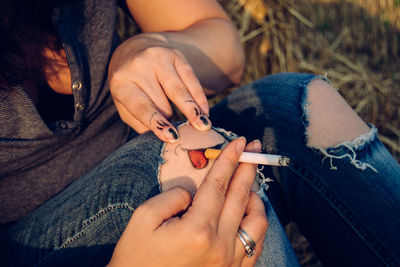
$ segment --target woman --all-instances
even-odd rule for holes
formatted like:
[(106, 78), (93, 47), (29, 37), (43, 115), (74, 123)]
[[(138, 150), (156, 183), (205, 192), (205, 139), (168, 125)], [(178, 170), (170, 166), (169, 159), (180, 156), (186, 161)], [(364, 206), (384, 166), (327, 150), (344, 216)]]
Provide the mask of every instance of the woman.
[[(115, 163), (109, 183), (102, 187), (100, 181), (85, 191), (85, 197), (78, 193), (90, 184), (90, 178), (78, 179), (128, 139), (129, 131), (119, 120), (109, 94), (108, 85), (121, 118), (138, 133), (150, 130), (163, 141), (174, 142), (179, 140), (178, 130), (167, 120), (171, 114), (170, 100), (180, 109), (194, 127), (201, 131), (209, 131), (211, 124), (207, 103), (203, 91), (210, 93), (239, 81), (243, 67), (243, 54), (236, 31), (222, 9), (213, 1), (127, 1), (127, 8), (143, 31), (119, 46), (114, 29), (116, 3), (105, 1), (75, 1), (41, 8), (39, 13), (32, 7), (27, 14), (14, 16), (20, 21), (33, 14), (40, 14), (35, 20), (38, 24), (21, 23), (35, 26), (46, 45), (37, 42), (40, 53), (32, 54), (33, 46), (26, 45), (22, 51), (29, 55), (44, 55), (44, 64), (23, 64), (27, 58), (9, 42), (1, 61), (12, 65), (3, 64), (2, 86), (13, 90), (2, 90), (2, 125), (2, 154), (1, 193), (3, 205), (1, 215), (3, 223), (19, 220), (16, 224), (5, 226), (4, 233), (8, 240), (17, 240), (10, 250), (17, 254), (23, 252), (31, 262), (54, 263), (78, 251), (84, 255), (102, 255), (100, 262), (108, 261), (121, 232), (127, 224), (133, 209), (159, 191), (153, 179), (139, 179), (129, 183), (113, 183), (123, 167)], [(281, 185), (280, 201), (272, 200), (282, 219), (295, 219), (325, 265), (372, 265), (397, 265), (400, 261), (396, 241), (399, 236), (399, 167), (376, 137), (376, 130), (362, 122), (330, 85), (321, 78), (306, 74), (282, 74), (268, 77), (237, 91), (209, 112), (213, 124), (234, 131), (250, 139), (261, 138), (264, 150), (289, 156), (292, 160), (291, 165), (274, 173)], [(153, 153), (146, 153), (151, 144), (135, 144), (136, 156), (145, 163), (132, 169), (134, 176), (142, 177), (149, 172), (157, 177)], [(64, 226), (66, 211), (53, 212), (59, 207), (69, 204), (72, 198), (83, 204), (70, 216), (80, 218)], [(121, 207), (126, 214), (109, 229), (97, 218), (110, 218), (102, 215)], [(88, 224), (93, 226), (90, 236), (95, 237), (108, 232), (107, 240), (79, 243)], [(53, 95), (52, 100), (39, 103), (44, 94), (54, 91), (73, 94), (74, 110), (67, 110), (72, 97)], [(108, 177), (107, 160), (86, 177)], [(9, 16), (11, 11), (2, 16), (5, 25), (15, 25), (8, 33), (31, 32), (25, 28), (23, 32)], [(246, 255), (240, 240), (231, 232), (230, 237), (241, 250), (234, 253), (240, 260)], [(54, 227), (60, 234), (56, 240), (50, 240), (41, 233)], [(123, 206), (115, 195), (129, 198), (133, 208)], [(262, 238), (259, 233), (245, 229), (258, 244)], [(49, 226), (36, 228), (39, 217)], [(24, 44), (23, 36), (17, 35), (14, 43)], [(121, 241), (119, 247), (127, 248), (130, 242)], [(57, 103), (56, 107), (49, 107), (48, 102)], [(46, 200), (61, 191), (53, 200)], [(68, 103), (63, 109), (58, 103)], [(38, 90), (48, 86), (51, 90)], [(265, 175), (273, 171), (266, 169)]]
[[(117, 6), (115, 2), (52, 2), (44, 3), (28, 1), (22, 4), (11, 1), (2, 1), (2, 30), (7, 36), (2, 55), (1, 66), (2, 130), (1, 197), (4, 204), (1, 209), (2, 235), (2, 253), (5, 264), (15, 265), (92, 264), (104, 264), (110, 260), (115, 244), (128, 223), (133, 210), (147, 199), (160, 192), (156, 176), (147, 177), (157, 163), (151, 155), (160, 155), (153, 143), (158, 139), (147, 136), (134, 139), (125, 149), (133, 149), (139, 152), (130, 156), (135, 168), (121, 168), (121, 158), (130, 154), (117, 152), (107, 160), (106, 166), (100, 165), (86, 176), (77, 179), (100, 162), (110, 153), (128, 140), (129, 130), (119, 119), (109, 93), (106, 77), (109, 57), (118, 44), (114, 27)], [(260, 254), (266, 226), (264, 216), (257, 207), (257, 199), (248, 190), (246, 199), (252, 199), (248, 206), (247, 201), (233, 205), (243, 210), (236, 215), (237, 221), (226, 224), (236, 231), (221, 235), (226, 241), (222, 243), (213, 238), (213, 246), (226, 243), (234, 250), (229, 252), (233, 261), (240, 263), (245, 255), (245, 248), (237, 236), (238, 223), (242, 221), (247, 205), (247, 216), (258, 215), (261, 219), (251, 220), (250, 224), (257, 232), (248, 232), (257, 243), (256, 256), (244, 260), (245, 264), (253, 265)], [(202, 26), (201, 35), (216, 20), (216, 25), (224, 31), (230, 29), (226, 34), (234, 45), (237, 37), (233, 27), (220, 7), (213, 2), (202, 3), (189, 21), (180, 22), (174, 26), (203, 21), (207, 27)], [(209, 79), (210, 87), (227, 86), (230, 82), (223, 72), (206, 71), (203, 77)], [(241, 71), (240, 48), (239, 60), (227, 61), (224, 65), (232, 65), (236, 70), (227, 68), (225, 72), (231, 72), (231, 78), (237, 80)], [(154, 41), (143, 33), (142, 38), (136, 37), (134, 48), (140, 48), (140, 41), (151, 47)], [(202, 206), (208, 206), (211, 200), (207, 189), (205, 195)], [(207, 258), (213, 259), (222, 249), (213, 249)], [(208, 130), (211, 124), (204, 128), (207, 118), (202, 115), (200, 128)], [(107, 224), (103, 219), (102, 214), (115, 214)], [(149, 9), (139, 1), (135, 6), (135, 10)], [(247, 167), (246, 179), (254, 177), (253, 171)], [(108, 232), (104, 225), (115, 225), (114, 231)], [(181, 55), (181, 66), (185, 71), (188, 67)], [(190, 5), (178, 6), (195, 8), (197, 4), (186, 2)], [(118, 163), (119, 168), (112, 168), (110, 162)], [(139, 214), (135, 222), (144, 221)], [(227, 258), (218, 260), (225, 265)], [(193, 102), (184, 104), (193, 108)], [(138, 102), (140, 110), (146, 107)], [(108, 174), (100, 175), (105, 168)], [(194, 57), (199, 56), (195, 47)], [(92, 237), (98, 238), (94, 245)], [(185, 191), (174, 189), (181, 194)], [(124, 187), (127, 193), (121, 194)], [(231, 176), (224, 174), (226, 180)], [(147, 160), (142, 162), (146, 154)]]

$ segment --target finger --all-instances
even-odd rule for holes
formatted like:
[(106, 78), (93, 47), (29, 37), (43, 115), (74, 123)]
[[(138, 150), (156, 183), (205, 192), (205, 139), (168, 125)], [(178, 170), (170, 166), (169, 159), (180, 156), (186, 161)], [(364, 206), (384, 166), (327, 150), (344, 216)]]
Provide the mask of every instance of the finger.
[(244, 148), (246, 142), (244, 136), (233, 141), (225, 147), (220, 155), (217, 159), (197, 191), (192, 206), (187, 214), (189, 216), (196, 217), (192, 220), (200, 223), (199, 224), (207, 223), (214, 227), (217, 225), (220, 213), (225, 200), (226, 191), (233, 173), (237, 165), (238, 160)]
[[(220, 232), (222, 236), (229, 237), (234, 237), (239, 225), (242, 220), (249, 201), (251, 189), (255, 179), (256, 173), (256, 164), (244, 163), (240, 163), (234, 174), (226, 195), (226, 199), (223, 208), (222, 208), (218, 231)], [(261, 144), (257, 139), (246, 146), (245, 151), (252, 152), (259, 152), (261, 148)]]
[(144, 76), (140, 76), (136, 78), (136, 84), (141, 86), (140, 87), (156, 105), (157, 108), (164, 117), (169, 118), (173, 115), (173, 110), (171, 105), (164, 91), (159, 83), (158, 83), (156, 75), (153, 71)]
[(256, 193), (252, 192), (246, 210), (246, 215), (241, 222), (240, 226), (253, 240), (256, 244), (255, 250), (255, 254), (250, 258), (246, 256), (246, 252), (243, 244), (237, 236), (236, 240), (235, 255), (235, 259), (240, 259), (242, 257), (243, 262), (251, 263), (256, 261), (261, 252), (266, 232), (268, 227), (268, 223), (266, 218), (264, 206), (261, 200)]
[(260, 140), (256, 139), (255, 139), (246, 146), (245, 151), (248, 152), (260, 153), (261, 151), (261, 144)]
[(209, 108), (208, 101), (203, 88), (201, 85), (192, 68), (183, 55), (179, 51), (175, 51), (178, 57), (175, 61), (175, 65), (177, 72), (181, 78), (185, 85), (186, 84), (191, 95), (195, 101), (199, 106), (204, 113), (208, 116), (209, 114)]
[(175, 187), (171, 189), (163, 192), (150, 199), (143, 204), (137, 208), (132, 217), (133, 221), (136, 217), (147, 229), (154, 230), (166, 221), (176, 215), (186, 210), (190, 204), (192, 199), (190, 193), (185, 189), (181, 187)]
[[(129, 112), (120, 101), (115, 101), (115, 104), (117, 108), (119, 114), (122, 120), (126, 123), (137, 132), (137, 133), (142, 134), (150, 130), (149, 128), (148, 128), (131, 114)], [(169, 105), (166, 108), (164, 104), (157, 105), (157, 108), (160, 112), (165, 118), (170, 118), (172, 115), (172, 109), (168, 101), (165, 105)], [(164, 94), (165, 100), (166, 98)]]
[(250, 267), (255, 266), (259, 257), (261, 256), (264, 245), (265, 233), (260, 240), (256, 243), (255, 252), (253, 256), (251, 257), (244, 256), (242, 260), (241, 267)]
[(175, 65), (168, 61), (167, 61), (159, 65), (164, 67), (157, 71), (157, 77), (164, 91), (167, 96), (178, 108), (185, 116), (194, 127), (198, 130), (203, 131), (208, 131), (211, 127), (211, 122), (204, 112), (199, 106), (194, 99), (190, 93), (189, 89), (189, 85), (185, 84), (177, 72)]
[[(179, 137), (178, 133), (174, 126), (161, 114), (152, 101), (145, 92), (134, 83), (130, 83), (128, 87), (123, 89), (119, 89), (119, 96), (115, 98), (131, 115), (139, 121), (147, 128), (151, 130), (163, 141), (172, 143), (178, 141)], [(130, 121), (126, 121), (127, 124), (133, 123), (135, 122)], [(123, 102), (118, 100), (123, 98)], [(125, 117), (128, 119), (130, 117)]]
[(150, 130), (138, 120), (129, 113), (129, 112), (120, 102), (116, 101), (115, 100), (115, 104), (117, 108), (119, 114), (122, 120), (137, 132), (137, 133), (142, 134)]

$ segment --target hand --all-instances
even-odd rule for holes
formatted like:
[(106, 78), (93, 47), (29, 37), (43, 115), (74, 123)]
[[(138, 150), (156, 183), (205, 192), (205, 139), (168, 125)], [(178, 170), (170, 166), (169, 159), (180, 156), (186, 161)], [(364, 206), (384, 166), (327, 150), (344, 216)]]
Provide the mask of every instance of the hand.
[(170, 47), (167, 40), (162, 34), (152, 33), (143, 33), (129, 39), (119, 46), (114, 53), (110, 62), (109, 77), (110, 90), (119, 113), (123, 121), (140, 133), (151, 130), (162, 140), (166, 142), (176, 142), (179, 137), (175, 128), (168, 120), (174, 113), (169, 101), (171, 100), (197, 130), (203, 131), (211, 129), (211, 123), (208, 118), (209, 108), (206, 96), (200, 83), (183, 54), (176, 49)]
[[(190, 194), (182, 188), (177, 187), (160, 194), (141, 205), (133, 214), (114, 251), (110, 266), (233, 266), (253, 266), (260, 255), (267, 225), (263, 204), (256, 194), (250, 191), (255, 175), (255, 166), (251, 164), (241, 163), (235, 171), (239, 157), (244, 148), (245, 142), (244, 138), (240, 138), (230, 143), (222, 152), (196, 194), (192, 203)], [(237, 237), (237, 232), (240, 225), (256, 242), (255, 255), (249, 258), (245, 255), (244, 246)], [(247, 147), (246, 151), (260, 151), (260, 142), (252, 142)], [(178, 214), (182, 214), (179, 218)]]

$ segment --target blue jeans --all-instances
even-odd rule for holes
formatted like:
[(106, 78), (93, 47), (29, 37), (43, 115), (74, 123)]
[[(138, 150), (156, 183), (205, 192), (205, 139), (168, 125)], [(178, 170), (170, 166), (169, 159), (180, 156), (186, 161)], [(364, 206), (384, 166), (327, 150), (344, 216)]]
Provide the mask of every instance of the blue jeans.
[[(259, 193), (264, 201), (270, 225), (265, 242), (265, 248), (259, 264), (270, 266), (293, 266), (298, 265), (280, 223), (271, 205), (284, 223), (295, 220), (303, 234), (308, 238), (321, 261), (328, 266), (365, 266), (400, 265), (400, 246), (396, 245), (400, 237), (400, 168), (376, 137), (376, 132), (372, 129), (370, 134), (361, 137), (356, 142), (350, 142), (330, 149), (308, 148), (306, 132), (308, 124), (305, 107), (308, 83), (318, 77), (308, 74), (281, 74), (270, 76), (237, 90), (212, 109), (211, 116), (214, 125), (231, 130), (250, 139), (261, 138), (264, 151), (286, 155), (292, 159), (288, 168), (264, 168), (264, 175), (278, 181), (279, 185), (272, 183), (268, 191), (264, 186)], [(157, 177), (162, 143), (153, 134), (145, 134), (135, 138), (112, 154), (103, 162), (22, 220), (2, 231), (2, 259), (9, 260), (9, 265), (104, 265), (110, 259), (114, 246), (136, 207), (159, 192)]]
[[(160, 154), (163, 144), (152, 132), (136, 137), (113, 153), (105, 160), (87, 174), (70, 185), (63, 191), (41, 206), (28, 216), (9, 228), (4, 230), (1, 237), (2, 245), (0, 252), (4, 266), (104, 266), (110, 259), (115, 245), (126, 226), (134, 210), (149, 198), (159, 193), (158, 171), (159, 163), (163, 162)], [(268, 201), (263, 186), (258, 193), (266, 203), (266, 212), (269, 217), (269, 227), (265, 244), (269, 249), (264, 251), (263, 260), (259, 263), (271, 266), (296, 266), (298, 262), (281, 225)]]
[(400, 247), (397, 243), (400, 239), (400, 167), (378, 139), (376, 130), (372, 125), (369, 133), (358, 138), (352, 142), (347, 142), (331, 148), (325, 149), (307, 146), (307, 86), (311, 80), (320, 78), (310, 74), (279, 74), (268, 76), (233, 93), (211, 110), (211, 120), (217, 125), (245, 136), (250, 140), (257, 138), (261, 139), (264, 151), (281, 154), (292, 158), (289, 168), (264, 168), (264, 174), (278, 181), (280, 186), (271, 186), (268, 195), (283, 224), (293, 219), (310, 242), (318, 257), (325, 266), (400, 266)]

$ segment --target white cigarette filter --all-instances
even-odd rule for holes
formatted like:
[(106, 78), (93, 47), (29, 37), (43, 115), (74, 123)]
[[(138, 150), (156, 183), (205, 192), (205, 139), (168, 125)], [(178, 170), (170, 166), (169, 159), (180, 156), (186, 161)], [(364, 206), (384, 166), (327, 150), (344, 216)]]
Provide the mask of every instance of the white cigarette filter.
[[(272, 154), (266, 154), (247, 152), (243, 152), (239, 158), (239, 162), (243, 162), (250, 163), (266, 165), (281, 166), (288, 166), (290, 162), (289, 158), (284, 156)], [(214, 159), (218, 157), (218, 156), (221, 152), (221, 150), (217, 149), (206, 149), (205, 153), (205, 157), (209, 159)]]

